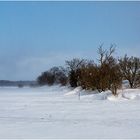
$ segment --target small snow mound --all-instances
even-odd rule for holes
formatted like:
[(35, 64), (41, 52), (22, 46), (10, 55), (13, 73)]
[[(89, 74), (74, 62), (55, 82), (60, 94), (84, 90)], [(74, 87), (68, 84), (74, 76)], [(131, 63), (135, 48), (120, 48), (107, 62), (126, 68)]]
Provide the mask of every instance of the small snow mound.
[(121, 99), (116, 96), (112, 95), (111, 95), (106, 98), (110, 101), (119, 101)]
[(93, 95), (93, 99), (96, 100), (106, 100), (111, 93), (108, 91), (99, 93)]
[(138, 89), (126, 89), (122, 92), (120, 91), (118, 95), (119, 96), (116, 96), (112, 95), (108, 97), (108, 100), (112, 101), (116, 101), (129, 100), (139, 100), (140, 98), (140, 90)]
[(106, 100), (109, 95), (111, 95), (111, 92), (109, 91), (99, 93), (97, 90), (91, 91), (93, 90), (84, 90), (80, 87), (78, 87), (74, 89), (73, 90), (66, 93), (65, 95), (68, 96), (77, 95), (75, 96), (80, 96), (80, 99), (85, 100)]
[(110, 101), (126, 101), (127, 99), (128, 98), (123, 98), (122, 94), (118, 94), (117, 96), (113, 95), (108, 96), (107, 99)]
[(131, 100), (135, 99), (136, 97), (136, 95), (132, 94), (133, 95), (123, 94), (123, 98), (125, 98)]
[(107, 94), (99, 93), (95, 93), (91, 94), (83, 95), (81, 97), (82, 100), (106, 100), (107, 98)]
[(139, 100), (140, 98), (140, 93), (135, 92), (131, 92), (127, 93), (128, 92), (122, 94), (123, 98), (125, 98), (131, 100)]
[(78, 87), (73, 90), (65, 94), (66, 96), (69, 95), (78, 95), (79, 93), (82, 89), (81, 87)]
[(112, 95), (111, 91), (110, 90), (103, 92), (99, 93), (97, 90), (91, 91), (93, 90), (84, 90), (80, 87), (78, 87), (72, 90), (70, 88), (70, 92), (68, 89), (68, 91), (66, 90), (64, 95), (69, 96), (80, 96), (80, 99), (85, 100), (101, 100), (116, 101), (120, 101), (135, 100), (140, 100), (140, 89), (124, 89), (123, 91), (121, 90), (118, 91), (118, 95), (116, 96)]

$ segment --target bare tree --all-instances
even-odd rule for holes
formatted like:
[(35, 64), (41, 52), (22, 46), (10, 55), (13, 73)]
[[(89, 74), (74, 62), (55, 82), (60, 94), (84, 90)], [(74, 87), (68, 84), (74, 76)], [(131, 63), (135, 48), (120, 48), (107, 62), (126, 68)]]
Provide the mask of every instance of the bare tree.
[(80, 86), (85, 89), (90, 89), (94, 90), (96, 86), (95, 84), (96, 82), (95, 83), (96, 79), (95, 77), (96, 73), (96, 68), (94, 63), (88, 62), (88, 63), (84, 65), (79, 69), (78, 70), (77, 72), (78, 76), (78, 86)]
[(55, 78), (55, 83), (57, 84), (66, 85), (68, 80), (66, 69), (65, 70), (62, 66), (56, 67), (57, 66), (53, 67), (49, 70), (54, 76)]
[(99, 60), (99, 66), (98, 64), (99, 70), (99, 82), (100, 90), (103, 91), (107, 90), (108, 89), (112, 91), (112, 93), (116, 95), (117, 94), (117, 90), (121, 85), (122, 78), (121, 77), (121, 73), (119, 67), (117, 63), (117, 61), (113, 56), (114, 51), (115, 53), (115, 48), (113, 44), (112, 43), (108, 51), (107, 50), (103, 50), (102, 46), (99, 47), (98, 51), (99, 57), (98, 62)]
[(128, 57), (126, 54), (123, 58), (119, 59), (119, 63), (122, 74), (124, 79), (129, 81), (129, 84), (131, 88), (135, 88), (139, 86), (140, 86), (140, 59), (136, 57)]
[(78, 74), (77, 73), (82, 66), (82, 64), (83, 66), (86, 60), (82, 59), (75, 58), (69, 61), (66, 61), (66, 64), (69, 71), (69, 82), (72, 87), (77, 87), (78, 83)]
[(39, 76), (37, 80), (40, 85), (44, 85), (46, 84), (50, 85), (57, 84), (66, 85), (68, 81), (68, 76), (67, 78), (66, 70), (62, 67), (55, 67), (57, 66), (53, 67), (49, 70), (45, 72), (44, 72)]
[(41, 85), (47, 85), (45, 84), (49, 85), (53, 85), (55, 81), (55, 77), (54, 76), (51, 72), (47, 71), (45, 72), (44, 72), (37, 78), (37, 82)]
[(66, 61), (67, 68), (70, 70), (75, 71), (79, 68), (84, 64), (85, 64), (86, 59), (85, 61), (85, 59), (81, 59), (75, 58), (69, 61)]
[(112, 94), (117, 95), (117, 89), (121, 88), (122, 84), (122, 75), (118, 64), (117, 63), (112, 67), (111, 68), (109, 71), (110, 72), (109, 75), (109, 85), (108, 90), (109, 88), (112, 92)]
[(114, 49), (112, 45), (109, 50), (110, 51), (104, 50), (102, 48), (102, 46), (101, 45), (98, 51), (99, 55), (99, 64), (95, 64), (94, 62), (90, 61), (81, 67), (78, 71), (79, 76), (78, 83), (82, 88), (86, 89), (97, 90), (100, 92), (107, 90), (111, 90), (114, 95), (117, 95), (117, 89), (120, 88), (122, 82), (122, 78), (117, 59), (113, 57), (113, 54), (115, 50), (115, 47)]
[(98, 49), (97, 53), (99, 54), (99, 59), (98, 60), (100, 65), (103, 65), (103, 63), (108, 63), (112, 61), (110, 61), (112, 58), (112, 56), (115, 51), (115, 47), (116, 45), (115, 44), (111, 44), (109, 50), (109, 51), (103, 49), (103, 44), (101, 44)]

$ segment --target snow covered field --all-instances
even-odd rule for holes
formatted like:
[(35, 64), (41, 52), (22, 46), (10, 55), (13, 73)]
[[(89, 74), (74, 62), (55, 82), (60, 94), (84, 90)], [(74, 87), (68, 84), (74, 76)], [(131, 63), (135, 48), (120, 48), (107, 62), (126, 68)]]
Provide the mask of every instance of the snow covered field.
[[(30, 88), (0, 88), (0, 138), (34, 138), (32, 139), (39, 138), (79, 138), (123, 138), (140, 138), (140, 90), (136, 89), (131, 89), (123, 90), (118, 98), (111, 96), (110, 92), (107, 92), (93, 95), (92, 92), (88, 92), (86, 96), (84, 91), (79, 88), (72, 90), (65, 87), (54, 86), (52, 87)], [(80, 91), (81, 97), (79, 101), (78, 95)]]

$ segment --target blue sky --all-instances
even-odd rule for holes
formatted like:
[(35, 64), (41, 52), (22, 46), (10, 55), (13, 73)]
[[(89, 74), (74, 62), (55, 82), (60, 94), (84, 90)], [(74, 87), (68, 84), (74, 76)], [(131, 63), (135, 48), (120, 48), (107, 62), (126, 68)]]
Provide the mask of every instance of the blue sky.
[(117, 44), (116, 51), (116, 56), (124, 55), (126, 53), (129, 55), (140, 56), (140, 2), (80, 2), (66, 2), (0, 2), (0, 79), (19, 80), (35, 80), (38, 75), (42, 72), (46, 70), (55, 65), (64, 65), (65, 61), (74, 57), (92, 59), (96, 60), (97, 56), (97, 49), (100, 44), (104, 42), (104, 48), (109, 48), (110, 44), (113, 43)]

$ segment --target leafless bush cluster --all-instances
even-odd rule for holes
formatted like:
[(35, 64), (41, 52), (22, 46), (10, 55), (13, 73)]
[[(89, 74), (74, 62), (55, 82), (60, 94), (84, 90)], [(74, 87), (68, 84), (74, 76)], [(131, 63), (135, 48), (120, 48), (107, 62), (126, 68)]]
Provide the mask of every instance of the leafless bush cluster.
[(51, 69), (47, 71), (42, 73), (37, 79), (38, 83), (41, 85), (47, 85), (45, 84), (50, 85), (57, 84), (66, 85), (68, 81), (67, 73), (65, 69), (62, 67), (55, 67), (51, 68)]
[(121, 87), (122, 83), (122, 80), (128, 80), (131, 88), (135, 88), (140, 86), (140, 59), (135, 57), (129, 57), (126, 55), (123, 57), (118, 59), (113, 56), (115, 49), (114, 45), (110, 45), (112, 46), (108, 50), (104, 50), (101, 45), (98, 49), (98, 61), (96, 62), (83, 59), (74, 58), (74, 59), (67, 61), (66, 62), (66, 68), (60, 67), (54, 67), (48, 71), (45, 72), (41, 74), (38, 78), (38, 83), (42, 85), (46, 84), (51, 85), (55, 83), (58, 83), (64, 85), (68, 84), (72, 87), (75, 87), (80, 86), (84, 89), (98, 90), (100, 92), (108, 90), (111, 90), (114, 95), (117, 95), (117, 89)]

